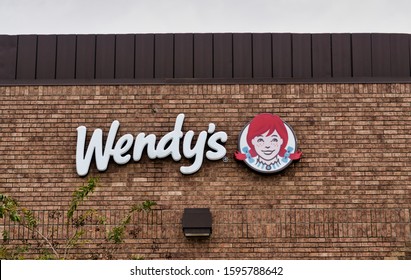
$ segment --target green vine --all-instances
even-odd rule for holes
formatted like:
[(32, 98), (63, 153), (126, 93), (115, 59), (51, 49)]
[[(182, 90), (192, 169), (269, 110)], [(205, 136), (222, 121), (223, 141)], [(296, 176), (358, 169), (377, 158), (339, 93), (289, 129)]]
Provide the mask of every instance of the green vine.
[[(98, 225), (105, 225), (107, 218), (98, 214), (96, 210), (90, 209), (74, 218), (74, 215), (82, 202), (91, 194), (95, 191), (98, 182), (98, 178), (89, 178), (86, 184), (74, 191), (72, 197), (67, 213), (67, 233), (71, 225), (75, 229), (74, 233), (68, 238), (62, 248), (63, 252), (59, 254), (57, 245), (50, 242), (49, 237), (38, 230), (38, 221), (33, 212), (25, 208), (20, 207), (16, 200), (3, 194), (0, 194), (0, 218), (4, 218), (7, 214), (11, 221), (15, 222), (41, 237), (48, 245), (51, 250), (46, 250), (41, 257), (47, 259), (66, 259), (70, 250), (75, 247), (81, 244), (81, 238), (87, 232), (82, 228), (95, 217)], [(126, 216), (121, 220), (120, 224), (107, 231), (107, 240), (114, 245), (123, 243), (126, 230), (126, 227), (130, 224), (132, 216), (135, 212), (149, 212), (156, 203), (152, 201), (148, 200), (141, 203), (136, 204), (132, 206)], [(9, 250), (2, 245), (0, 248), (0, 257), (7, 258), (19, 258), (16, 254), (9, 252)], [(2, 232), (3, 241), (7, 242), (10, 238), (9, 232), (5, 230)], [(114, 247), (113, 252), (116, 251)]]
[(108, 233), (107, 239), (112, 242), (116, 244), (122, 243), (124, 238), (125, 230), (127, 226), (130, 222), (132, 216), (134, 212), (148, 212), (152, 210), (152, 207), (156, 205), (156, 202), (147, 200), (142, 203), (133, 205), (131, 209), (127, 215), (123, 219), (120, 224), (121, 225), (116, 226), (111, 230)]
[(79, 187), (79, 189), (73, 192), (72, 198), (69, 209), (67, 212), (67, 215), (68, 219), (72, 219), (75, 211), (76, 211), (79, 204), (81, 202), (91, 193), (93, 193), (96, 187), (98, 182), (98, 178), (91, 177), (90, 179), (89, 177), (87, 184), (83, 186)]

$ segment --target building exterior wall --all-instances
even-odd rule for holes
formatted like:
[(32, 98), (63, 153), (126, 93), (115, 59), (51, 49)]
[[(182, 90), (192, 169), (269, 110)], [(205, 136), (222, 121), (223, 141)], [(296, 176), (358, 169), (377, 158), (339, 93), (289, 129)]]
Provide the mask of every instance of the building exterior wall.
[[(163, 85), (95, 86), (0, 86), (1, 113), (0, 120), (0, 184), (2, 193), (12, 196), (24, 207), (35, 210), (40, 220), (40, 227), (49, 230), (53, 226), (52, 240), (58, 243), (68, 234), (64, 223), (72, 192), (87, 179), (76, 174), (75, 157), (78, 126), (83, 125), (88, 129), (88, 140), (95, 128), (101, 128), (106, 139), (112, 120), (120, 121), (119, 137), (126, 133), (154, 133), (159, 138), (173, 129), (177, 114), (185, 113), (183, 131), (193, 130), (197, 135), (214, 122), (217, 131), (225, 131), (228, 135), (226, 160), (205, 161), (200, 170), (193, 175), (182, 175), (179, 170), (180, 166), (190, 164), (188, 160), (174, 161), (170, 158), (151, 160), (145, 154), (141, 161), (119, 166), (111, 161), (106, 172), (99, 172), (93, 163), (88, 176), (99, 177), (98, 189), (86, 200), (81, 209), (92, 208), (105, 213), (114, 225), (133, 203), (151, 199), (157, 203), (152, 213), (135, 215), (127, 231), (125, 243), (109, 255), (104, 242), (105, 230), (93, 225), (83, 239), (88, 241), (71, 251), (74, 258), (131, 258), (137, 255), (150, 259), (350, 259), (410, 258), (411, 163), (410, 158), (411, 130), (411, 84), (296, 84), (292, 85)], [(304, 156), (280, 174), (270, 175), (257, 174), (233, 158), (239, 132), (255, 115), (264, 112), (275, 113), (293, 127)], [(209, 207), (213, 217), (213, 233), (208, 240), (192, 240), (184, 237), (181, 226), (183, 208)], [(10, 231), (10, 240), (4, 244), (11, 247), (27, 243), (32, 244), (27, 257), (35, 257), (35, 239), (5, 218), (2, 228)]]

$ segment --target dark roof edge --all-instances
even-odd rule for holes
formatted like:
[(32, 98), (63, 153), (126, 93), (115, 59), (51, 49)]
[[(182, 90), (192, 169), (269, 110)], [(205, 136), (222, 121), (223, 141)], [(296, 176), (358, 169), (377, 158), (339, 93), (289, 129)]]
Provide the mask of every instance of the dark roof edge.
[(352, 32), (347, 31), (345, 32), (299, 32), (285, 31), (281, 32), (269, 31), (250, 31), (246, 32), (238, 31), (222, 31), (220, 32), (135, 32), (115, 33), (111, 32), (107, 33), (53, 33), (0, 33), (0, 36), (75, 36), (82, 35), (86, 36), (90, 35), (94, 36), (101, 35), (162, 35), (166, 34), (170, 35), (191, 34), (195, 35), (198, 34), (311, 34), (309, 35), (325, 34), (329, 35), (348, 34), (352, 35), (355, 34), (382, 34), (407, 35), (411, 35), (411, 33), (407, 32), (376, 32), (368, 32), (364, 31)]
[(221, 79), (211, 78), (207, 79), (195, 78), (180, 79), (176, 78), (164, 79), (57, 79), (38, 79), (34, 80), (30, 79), (26, 80), (21, 79), (17, 80), (0, 80), (0, 86), (83, 86), (106, 85), (192, 85), (190, 84), (199, 85), (203, 84), (207, 85), (214, 84), (220, 85), (225, 84), (231, 85), (240, 84), (240, 85), (247, 84), (322, 84), (406, 84), (411, 83), (411, 77), (398, 78), (398, 77), (349, 77), (345, 78), (313, 78), (309, 79), (287, 78), (255, 78), (249, 79), (245, 78), (231, 79)]

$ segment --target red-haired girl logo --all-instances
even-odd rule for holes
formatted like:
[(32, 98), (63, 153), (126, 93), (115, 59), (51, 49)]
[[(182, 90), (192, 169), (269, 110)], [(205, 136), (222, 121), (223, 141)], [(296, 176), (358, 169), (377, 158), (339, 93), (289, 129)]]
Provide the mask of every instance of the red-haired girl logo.
[(303, 153), (297, 149), (297, 140), (293, 130), (287, 123), (283, 122), (279, 116), (267, 113), (263, 113), (256, 116), (244, 127), (239, 136), (238, 143), (238, 149), (240, 150), (235, 152), (235, 158), (245, 162), (248, 167), (258, 172), (265, 173), (275, 173), (284, 169), (290, 165), (293, 160), (299, 160)]

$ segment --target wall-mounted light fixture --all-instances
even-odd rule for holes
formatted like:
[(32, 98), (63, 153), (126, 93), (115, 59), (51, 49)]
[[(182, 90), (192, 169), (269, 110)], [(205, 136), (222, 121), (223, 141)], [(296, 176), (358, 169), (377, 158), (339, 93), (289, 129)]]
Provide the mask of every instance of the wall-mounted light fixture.
[(185, 208), (184, 211), (182, 221), (184, 235), (187, 237), (209, 237), (212, 232), (212, 220), (211, 213), (209, 208)]

